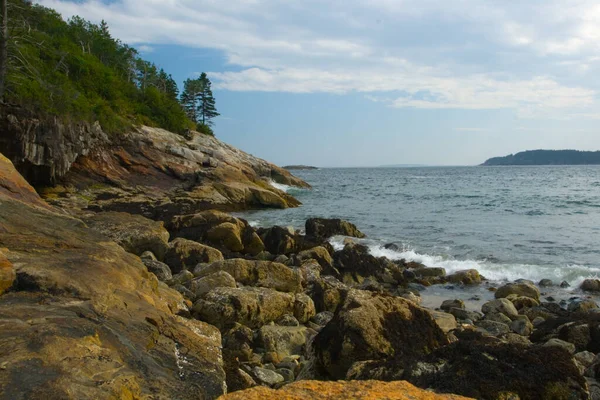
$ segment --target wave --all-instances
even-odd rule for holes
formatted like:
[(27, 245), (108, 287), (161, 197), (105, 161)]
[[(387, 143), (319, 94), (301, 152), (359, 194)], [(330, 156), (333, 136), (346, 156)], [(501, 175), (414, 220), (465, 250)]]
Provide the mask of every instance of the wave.
[(272, 180), (269, 180), (269, 184), (275, 188), (282, 191), (287, 193), (289, 190), (293, 188), (292, 186), (279, 183), (276, 182)]
[[(576, 264), (571, 264), (560, 267), (518, 263), (514, 264), (498, 263), (489, 259), (473, 260), (458, 260), (448, 256), (422, 254), (417, 252), (407, 245), (402, 245), (400, 250), (387, 249), (380, 244), (369, 240), (362, 240), (352, 239), (367, 246), (371, 254), (377, 257), (385, 257), (391, 260), (398, 260), (403, 259), (421, 263), (429, 267), (440, 267), (445, 269), (448, 274), (467, 269), (475, 269), (488, 280), (495, 282), (510, 282), (520, 279), (527, 279), (536, 283), (543, 279), (552, 279), (556, 285), (566, 280), (572, 288), (576, 288), (586, 279), (600, 277), (600, 269)], [(343, 237), (334, 237), (330, 241), (335, 250), (340, 250), (344, 248)]]

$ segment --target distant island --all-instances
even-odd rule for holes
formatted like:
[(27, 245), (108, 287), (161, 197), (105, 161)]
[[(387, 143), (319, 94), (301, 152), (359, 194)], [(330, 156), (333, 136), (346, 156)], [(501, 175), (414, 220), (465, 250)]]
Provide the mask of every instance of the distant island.
[(282, 167), (287, 170), (316, 170), (320, 168), (314, 166), (300, 165), (290, 165)]
[(504, 157), (500, 157), (490, 158), (481, 165), (485, 166), (497, 166), (520, 165), (591, 165), (600, 164), (600, 151), (555, 150), (531, 150), (509, 155)]

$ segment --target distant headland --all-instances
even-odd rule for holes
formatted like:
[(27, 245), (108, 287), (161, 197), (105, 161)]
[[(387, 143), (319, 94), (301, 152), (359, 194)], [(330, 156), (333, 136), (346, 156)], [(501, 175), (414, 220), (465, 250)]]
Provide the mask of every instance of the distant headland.
[(316, 170), (320, 168), (314, 166), (300, 165), (290, 165), (282, 167), (287, 170)]
[(529, 165), (593, 165), (600, 164), (600, 151), (555, 150), (531, 150), (509, 155), (504, 157), (498, 157), (490, 158), (481, 165), (485, 166)]

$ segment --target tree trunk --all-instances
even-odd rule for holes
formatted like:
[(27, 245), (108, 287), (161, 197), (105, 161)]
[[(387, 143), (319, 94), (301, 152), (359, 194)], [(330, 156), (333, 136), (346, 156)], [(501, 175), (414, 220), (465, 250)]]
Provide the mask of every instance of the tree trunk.
[(7, 4), (8, 0), (0, 0), (1, 25), (0, 52), (0, 101), (4, 102), (5, 91), (6, 83), (7, 67), (8, 59), (8, 15)]

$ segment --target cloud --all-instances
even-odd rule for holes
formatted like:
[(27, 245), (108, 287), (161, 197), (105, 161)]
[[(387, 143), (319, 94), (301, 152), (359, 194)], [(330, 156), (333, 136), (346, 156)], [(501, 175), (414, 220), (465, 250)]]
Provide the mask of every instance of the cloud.
[(209, 73), (216, 89), (235, 91), (256, 91), (302, 93), (363, 93), (370, 99), (398, 108), (453, 109), (516, 109), (518, 116), (526, 118), (592, 116), (600, 109), (596, 100), (600, 84), (589, 78), (600, 72), (596, 54), (600, 47), (600, 7), (595, 0), (533, 0), (526, 2), (482, 2), (478, 0), (447, 1), (441, 0), (333, 0), (329, 1), (309, 0), (231, 0), (225, 3), (212, 0), (118, 0), (105, 3), (98, 0), (37, 0), (42, 4), (56, 9), (66, 17), (77, 15), (96, 21), (102, 18), (108, 21), (114, 34), (126, 42), (148, 49), (157, 44), (176, 44), (194, 48), (209, 48), (222, 51), (230, 65), (226, 70)]

